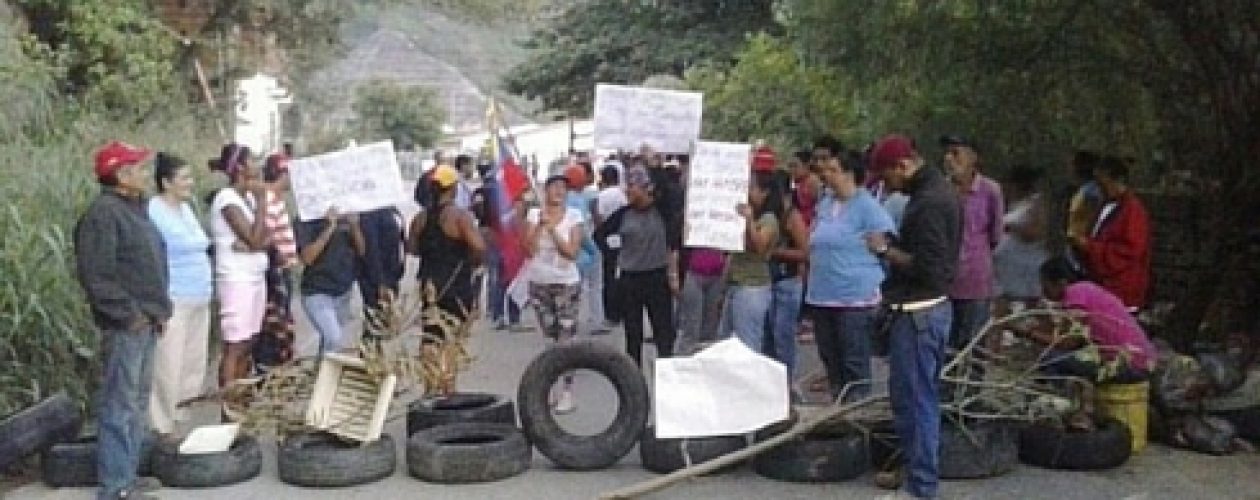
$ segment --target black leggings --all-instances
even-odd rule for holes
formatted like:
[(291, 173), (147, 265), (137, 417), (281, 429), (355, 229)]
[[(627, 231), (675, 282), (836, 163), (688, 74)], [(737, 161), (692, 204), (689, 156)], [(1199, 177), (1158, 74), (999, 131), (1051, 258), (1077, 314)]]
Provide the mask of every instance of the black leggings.
[(673, 295), (669, 288), (667, 272), (663, 269), (640, 272), (623, 272), (619, 278), (618, 291), (622, 299), (622, 309), (627, 353), (640, 366), (643, 337), (643, 313), (646, 308), (652, 327), (653, 337), (659, 358), (672, 356), (676, 333), (674, 329), (673, 308)]

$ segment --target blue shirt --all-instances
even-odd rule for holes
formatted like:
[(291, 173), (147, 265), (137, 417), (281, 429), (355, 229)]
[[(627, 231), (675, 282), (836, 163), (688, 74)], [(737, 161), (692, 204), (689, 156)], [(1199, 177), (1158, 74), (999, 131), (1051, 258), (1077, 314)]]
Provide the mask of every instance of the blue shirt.
[(165, 244), (169, 277), (169, 293), (172, 298), (192, 300), (209, 300), (212, 294), (212, 271), (210, 258), (208, 253), (210, 242), (201, 223), (188, 203), (182, 203), (178, 211), (170, 206), (162, 199), (155, 197), (149, 200), (148, 211), (149, 217), (160, 233)]
[(885, 271), (879, 259), (869, 250), (864, 236), (871, 233), (895, 233), (895, 227), (892, 219), (885, 209), (865, 189), (859, 189), (849, 201), (841, 201), (829, 193), (819, 202), (810, 241), (810, 262), (807, 303), (817, 306), (830, 307), (861, 306), (875, 305), (879, 299), (879, 288), (885, 277)]
[(591, 237), (594, 227), (594, 221), (591, 212), (591, 201), (585, 194), (571, 191), (566, 194), (565, 203), (566, 207), (575, 209), (581, 212), (584, 238), (576, 261), (580, 269), (587, 270), (593, 265), (598, 248)]

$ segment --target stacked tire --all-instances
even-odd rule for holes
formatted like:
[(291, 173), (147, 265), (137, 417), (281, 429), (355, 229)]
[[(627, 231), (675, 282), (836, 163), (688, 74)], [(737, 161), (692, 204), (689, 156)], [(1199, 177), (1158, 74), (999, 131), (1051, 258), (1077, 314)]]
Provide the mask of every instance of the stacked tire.
[(518, 475), (529, 469), (532, 457), (532, 448), (522, 432), (516, 426), (516, 408), (512, 401), (497, 395), (481, 393), (458, 393), (422, 399), (410, 405), (407, 420), (408, 437), (406, 456), (409, 474), (423, 481), (442, 484), (462, 484), (498, 481)]
[(1078, 432), (1048, 423), (1037, 423), (1024, 428), (1019, 435), (1019, 459), (1025, 463), (1045, 468), (1069, 470), (1103, 470), (1118, 467), (1126, 462), (1131, 454), (1132, 441), (1128, 428), (1118, 420), (1109, 418), (1100, 420), (1092, 431)]
[(391, 476), (396, 468), (396, 447), (394, 439), (388, 435), (382, 435), (378, 440), (368, 443), (347, 442), (327, 433), (312, 433), (290, 436), (280, 443), (277, 457), (279, 476), (283, 482), (299, 486), (324, 488), (353, 486), (371, 483)]

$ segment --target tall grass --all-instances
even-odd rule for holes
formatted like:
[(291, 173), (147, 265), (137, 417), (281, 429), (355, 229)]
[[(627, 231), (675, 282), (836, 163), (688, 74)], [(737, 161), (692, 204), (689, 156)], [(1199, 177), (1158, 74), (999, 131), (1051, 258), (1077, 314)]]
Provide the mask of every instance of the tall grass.
[(212, 153), (219, 138), (208, 133), (210, 121), (196, 117), (187, 106), (175, 105), (141, 123), (136, 120), (112, 120), (79, 106), (56, 92), (51, 75), (24, 57), (15, 40), (13, 27), (0, 20), (0, 368), (0, 417), (63, 389), (88, 407), (99, 377), (99, 339), (74, 272), (73, 231), (79, 215), (99, 190), (91, 172), (93, 150), (110, 140), (117, 139), (182, 154), (195, 166)]

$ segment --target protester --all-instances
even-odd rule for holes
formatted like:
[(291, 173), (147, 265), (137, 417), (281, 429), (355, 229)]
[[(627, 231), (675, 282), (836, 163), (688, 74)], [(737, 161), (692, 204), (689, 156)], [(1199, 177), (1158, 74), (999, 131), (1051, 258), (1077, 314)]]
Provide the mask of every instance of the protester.
[(1004, 201), (1001, 189), (998, 183), (980, 172), (980, 157), (975, 143), (970, 139), (959, 136), (944, 136), (939, 142), (945, 150), (944, 159), (946, 170), (957, 190), (963, 209), (963, 234), (957, 271), (949, 292), (953, 314), (949, 343), (952, 348), (960, 349), (967, 345), (988, 321), (994, 295), (993, 250), (1001, 240), (1003, 232)]
[(784, 205), (779, 215), (780, 235), (769, 253), (772, 299), (769, 315), (768, 336), (765, 349), (767, 354), (786, 365), (789, 384), (794, 380), (797, 357), (797, 338), (804, 290), (803, 273), (809, 257), (809, 226), (804, 215), (797, 207), (789, 172), (776, 170), (777, 161), (773, 151), (768, 147), (763, 147), (753, 156), (754, 168), (773, 176), (775, 187), (783, 195), (780, 201)]
[(1081, 263), (1070, 244), (1075, 239), (1089, 235), (1103, 202), (1103, 194), (1095, 178), (1095, 171), (1102, 156), (1092, 151), (1078, 151), (1072, 156), (1069, 166), (1076, 185), (1070, 187), (1064, 224), (1066, 238), (1073, 261), (1079, 271)]
[(895, 230), (892, 219), (869, 192), (862, 187), (865, 173), (860, 166), (843, 162), (836, 154), (817, 164), (815, 168), (829, 192), (820, 200), (810, 239), (808, 304), (813, 315), (815, 340), (820, 358), (825, 367), (832, 397), (839, 397), (843, 392), (847, 402), (862, 399), (870, 393), (870, 385), (854, 385), (845, 392), (846, 386), (861, 381), (871, 380), (871, 338), (874, 334), (876, 309), (881, 300), (880, 285), (884, 280), (885, 272), (879, 258), (869, 250), (865, 240), (867, 234), (893, 234)]
[[(581, 278), (580, 290), (582, 294), (593, 297), (599, 295), (599, 279), (596, 275), (603, 273), (599, 269), (599, 250), (591, 237), (594, 231), (594, 221), (593, 217), (594, 199), (588, 195), (586, 188), (588, 183), (587, 168), (580, 164), (572, 164), (564, 170), (562, 179), (568, 187), (563, 201), (566, 207), (574, 209), (580, 217), (579, 226), (582, 237), (579, 241), (579, 248), (576, 260)], [(605, 331), (601, 301), (587, 301), (579, 306), (586, 309), (589, 322), (599, 332)]]
[(292, 274), (300, 262), (297, 253), (297, 246), (287, 200), (290, 187), (287, 157), (274, 153), (265, 160), (263, 172), (264, 181), (268, 182), (266, 224), (271, 236), (271, 245), (268, 250), (268, 267), (266, 275), (267, 301), (262, 329), (252, 348), (255, 370), (261, 372), (291, 360), (294, 354), (294, 323), (291, 310)]
[[(800, 213), (803, 218), (806, 227), (812, 226), (823, 185), (822, 181), (812, 168), (813, 153), (809, 151), (799, 151), (794, 153), (789, 163), (788, 170), (792, 180), (792, 204)], [(832, 139), (836, 147), (840, 148), (839, 142)]]
[(396, 207), (390, 206), (358, 214), (359, 227), (363, 235), (365, 246), (363, 255), (358, 259), (356, 276), (363, 305), (364, 317), (370, 329), (387, 327), (380, 316), (388, 313), (391, 305), (398, 295), (399, 287), (404, 272), (403, 239), (403, 216)]
[(1095, 178), (1105, 200), (1089, 233), (1072, 237), (1071, 244), (1080, 257), (1086, 276), (1118, 296), (1132, 312), (1146, 305), (1150, 277), (1151, 249), (1150, 218), (1143, 204), (1127, 185), (1128, 167), (1123, 160), (1115, 157), (1105, 157), (1099, 162), (1095, 171)]
[(611, 214), (595, 234), (595, 242), (606, 252), (613, 248), (609, 245), (619, 242), (617, 287), (622, 300), (619, 311), (623, 316), (627, 352), (636, 363), (640, 365), (643, 339), (643, 314), (645, 309), (650, 319), (658, 357), (672, 357), (675, 340), (673, 298), (679, 293), (678, 252), (681, 245), (681, 225), (678, 212), (671, 203), (667, 203), (668, 194), (658, 192), (657, 183), (648, 171), (640, 167), (626, 169), (626, 190), (628, 205)]
[(1012, 327), (1015, 332), (1051, 349), (1048, 371), (1054, 374), (1082, 378), (1089, 383), (1084, 386), (1086, 392), (1081, 395), (1082, 409), (1068, 421), (1075, 426), (1089, 429), (1094, 405), (1093, 385), (1114, 383), (1123, 384), (1137, 383), (1148, 379), (1157, 357), (1156, 350), (1136, 320), (1117, 296), (1099, 285), (1082, 279), (1066, 258), (1055, 258), (1042, 265), (1039, 273), (1045, 298), (1055, 303), (1070, 312), (1081, 315), (1080, 320), (1087, 326), (1086, 337), (1069, 335), (1047, 321), (1031, 328)]
[[(423, 304), (429, 317), (424, 326), (425, 343), (422, 349), (422, 359), (431, 360), (438, 355), (437, 342), (445, 338), (448, 332), (440, 325), (447, 322), (431, 316), (436, 312), (447, 318), (456, 320), (462, 324), (469, 320), (476, 296), (472, 278), (473, 270), (482, 263), (486, 246), (470, 213), (454, 205), (459, 177), (458, 171), (448, 165), (438, 165), (432, 175), (432, 189), (434, 196), (426, 207), (412, 219), (407, 246), (407, 252), (420, 258), (418, 277)], [(443, 386), (433, 388), (437, 393), (448, 393), (454, 390), (453, 379), (445, 381)]]
[(329, 207), (324, 218), (301, 222), (296, 226), (302, 264), (306, 266), (302, 275), (301, 286), (302, 303), (308, 318), (320, 336), (318, 353), (320, 357), (329, 352), (338, 352), (350, 349), (353, 345), (343, 329), (353, 318), (351, 289), (354, 285), (356, 260), (365, 254), (366, 244), (357, 214), (341, 215), (335, 207)]
[[(593, 214), (596, 228), (601, 227), (611, 215), (628, 204), (626, 193), (620, 182), (622, 168), (618, 165), (610, 164), (601, 169), (600, 188)], [(601, 298), (606, 322), (604, 327), (609, 330), (623, 321), (616, 295), (616, 282), (617, 258), (621, 242), (615, 240), (608, 249), (600, 248), (600, 265), (602, 272), (602, 283)]]
[(142, 441), (149, 431), (147, 414), (153, 377), (155, 343), (172, 314), (165, 252), (159, 232), (146, 215), (144, 201), (147, 180), (144, 164), (152, 154), (149, 150), (119, 142), (111, 142), (96, 152), (94, 173), (102, 189), (78, 221), (74, 235), (77, 277), (85, 292), (95, 325), (101, 331), (102, 377), (97, 399), (98, 445), (96, 457), (100, 499), (139, 498), (156, 498), (151, 492), (161, 487), (156, 481), (136, 477)]
[(1046, 217), (1044, 203), (1038, 188), (1041, 172), (1035, 168), (1020, 165), (1012, 168), (1006, 192), (1010, 194), (1009, 209), (1003, 219), (1004, 235), (993, 256), (999, 306), (995, 308), (1003, 316), (1013, 310), (1031, 307), (1040, 296), (1038, 270), (1049, 257), (1045, 242)]
[(686, 270), (682, 282), (682, 290), (678, 301), (679, 333), (674, 351), (681, 354), (693, 353), (700, 345), (718, 340), (724, 335), (719, 330), (719, 323), (721, 319), (723, 299), (726, 293), (726, 255), (720, 250), (709, 248), (689, 248), (682, 252)]
[[(529, 294), (538, 316), (540, 326), (546, 335), (557, 342), (565, 342), (576, 337), (580, 303), (580, 275), (577, 260), (584, 235), (582, 214), (576, 209), (565, 205), (566, 189), (570, 189), (567, 176), (557, 176), (547, 180), (544, 186), (543, 202), (540, 208), (530, 210), (527, 219), (525, 242), (530, 259), (528, 264)], [(575, 410), (572, 388), (572, 376), (566, 376), (560, 393), (552, 399), (552, 405), (557, 413), (568, 413)]]
[(147, 206), (148, 216), (161, 235), (165, 247), (169, 294), (172, 307), (170, 319), (157, 341), (153, 364), (153, 384), (149, 407), (149, 417), (155, 431), (167, 441), (174, 441), (188, 429), (181, 428), (189, 419), (188, 411), (178, 406), (181, 402), (201, 395), (208, 365), (208, 354), (210, 327), (210, 302), (212, 294), (212, 269), (208, 252), (210, 243), (201, 222), (189, 202), (192, 198), (194, 179), (185, 161), (167, 153), (158, 153), (155, 162), (155, 185), (159, 195), (150, 199)]
[(773, 298), (771, 289), (772, 279), (768, 263), (770, 251), (777, 245), (780, 238), (780, 228), (785, 209), (782, 193), (775, 184), (773, 177), (769, 172), (762, 171), (754, 173), (749, 191), (748, 204), (742, 204), (736, 209), (745, 222), (745, 251), (731, 254), (728, 266), (728, 288), (720, 330), (724, 333), (732, 333), (754, 351), (767, 354), (765, 342), (769, 326), (770, 310)]
[[(880, 289), (889, 310), (890, 394), (896, 432), (903, 447), (907, 469), (906, 492), (917, 499), (938, 497), (940, 431), (941, 417), (938, 381), (951, 321), (951, 306), (946, 296), (957, 269), (962, 232), (961, 207), (955, 189), (939, 169), (929, 168), (910, 140), (902, 135), (889, 135), (877, 142), (870, 154), (872, 168), (881, 172), (888, 189), (906, 192), (910, 196), (895, 245), (881, 232), (866, 234), (868, 248), (887, 262), (891, 273)], [(900, 481), (879, 481), (886, 484)]]
[(266, 274), (268, 266), (267, 250), (271, 244), (272, 237), (266, 223), (267, 209), (265, 202), (268, 188), (262, 177), (260, 169), (250, 163), (250, 148), (233, 143), (223, 147), (219, 164), (230, 180), (230, 185), (216, 193), (210, 211), (210, 226), (214, 254), (215, 282), (219, 303), (220, 330), (224, 345), (220, 368), (220, 386), (225, 387), (249, 374), (252, 341), (262, 327), (267, 299)]
[(507, 292), (510, 280), (507, 274), (504, 249), (505, 244), (511, 244), (502, 237), (505, 233), (504, 229), (511, 221), (505, 221), (504, 217), (511, 212), (504, 207), (500, 207), (502, 186), (492, 173), (493, 165), (487, 160), (478, 165), (482, 178), (480, 213), (475, 215), (479, 223), (483, 241), (487, 243), (485, 257), (488, 304), (490, 319), (496, 330), (519, 329), (521, 312), (519, 306), (508, 298)]

